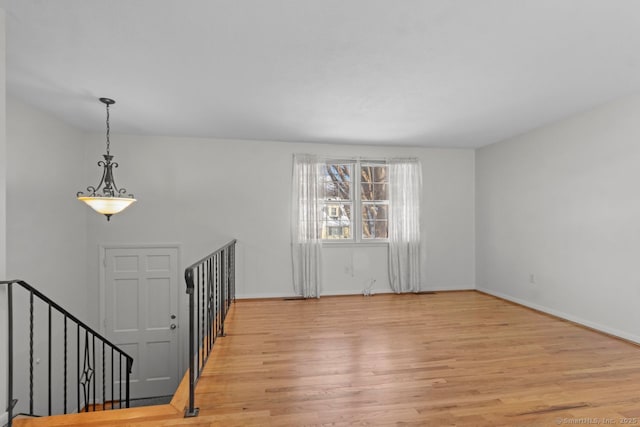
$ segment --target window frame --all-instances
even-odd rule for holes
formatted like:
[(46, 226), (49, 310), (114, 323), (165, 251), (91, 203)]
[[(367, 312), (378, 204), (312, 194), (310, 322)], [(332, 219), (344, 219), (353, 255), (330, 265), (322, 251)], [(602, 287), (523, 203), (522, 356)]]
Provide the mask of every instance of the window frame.
[[(345, 159), (335, 158), (337, 159), (326, 159), (322, 162), (327, 165), (343, 165), (347, 164), (351, 165), (351, 172), (350, 187), (351, 199), (347, 200), (333, 200), (323, 197), (321, 201), (323, 208), (328, 204), (345, 202), (351, 204), (351, 237), (342, 239), (332, 239), (322, 238), (322, 245), (333, 246), (355, 245), (362, 246), (379, 246), (388, 244), (388, 235), (384, 238), (364, 238), (363, 233), (363, 209), (361, 168), (364, 166), (386, 166), (388, 175), (388, 170), (389, 164), (387, 160), (382, 158), (360, 159), (349, 158)], [(388, 197), (388, 188), (387, 191), (387, 199), (385, 199), (388, 213), (390, 204)], [(367, 203), (374, 203), (379, 202), (374, 200), (368, 201), (364, 200)], [(389, 179), (387, 174), (386, 184), (389, 185)], [(325, 178), (323, 175), (322, 179), (324, 186)], [(387, 218), (387, 228), (388, 226), (388, 216)], [(322, 223), (318, 225), (322, 228)]]

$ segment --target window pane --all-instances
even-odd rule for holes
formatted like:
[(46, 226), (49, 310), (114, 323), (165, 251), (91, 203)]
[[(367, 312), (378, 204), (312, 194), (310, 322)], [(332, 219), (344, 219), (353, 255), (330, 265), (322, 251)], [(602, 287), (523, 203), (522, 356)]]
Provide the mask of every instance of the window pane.
[(361, 199), (369, 201), (380, 200), (388, 200), (388, 190), (387, 186), (388, 180), (388, 167), (385, 165), (362, 165), (360, 169), (361, 183)]
[(388, 167), (385, 165), (361, 165), (361, 176), (362, 182), (383, 183), (388, 182)]
[(388, 238), (388, 204), (374, 203), (362, 203), (362, 239), (384, 239)]
[(388, 200), (388, 185), (385, 183), (361, 183), (361, 197), (363, 201), (379, 201)]
[(348, 203), (344, 203), (326, 202), (323, 208), (321, 224), (322, 228), (321, 235), (322, 239), (349, 239), (353, 236), (351, 235), (352, 223), (352, 204)]
[(353, 164), (347, 163), (327, 163), (323, 168), (324, 203), (322, 212), (321, 225), (321, 237), (324, 239), (334, 240), (343, 239), (352, 239), (352, 207), (353, 192), (352, 185), (352, 178)]
[(324, 198), (331, 200), (351, 200), (351, 169), (352, 165), (348, 164), (328, 164), (323, 167)]

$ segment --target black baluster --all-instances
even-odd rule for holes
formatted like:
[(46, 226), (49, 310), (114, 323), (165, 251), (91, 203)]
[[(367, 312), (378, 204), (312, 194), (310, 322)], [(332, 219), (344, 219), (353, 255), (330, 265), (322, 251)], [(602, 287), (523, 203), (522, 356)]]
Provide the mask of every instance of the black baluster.
[(119, 408), (122, 408), (122, 353), (119, 353), (119, 401)]
[(218, 328), (218, 311), (216, 308), (218, 304), (218, 256), (216, 253), (211, 260), (211, 278), (209, 281), (209, 288), (211, 288), (211, 299), (207, 308), (211, 317), (211, 330), (208, 332), (211, 336), (211, 348), (215, 344)]
[(211, 280), (209, 264), (209, 259), (205, 263), (206, 268), (203, 268), (203, 283), (205, 283), (206, 295), (206, 315), (205, 313), (206, 321), (205, 327), (206, 325), (204, 340), (203, 349), (205, 357), (202, 359), (206, 360), (211, 344), (211, 322), (212, 320), (210, 311), (212, 294), (211, 285)]
[[(198, 376), (201, 370), (200, 359), (200, 352), (199, 350), (202, 345), (202, 338), (201, 331), (200, 327), (201, 323), (198, 323), (198, 347), (196, 349)], [(201, 267), (199, 266), (197, 267), (198, 279), (198, 286), (197, 303), (198, 311), (199, 313), (201, 308), (200, 299), (200, 289), (203, 285), (201, 275)], [(201, 296), (204, 298), (204, 295)], [(202, 318), (202, 322), (204, 321)]]
[(212, 306), (213, 315), (215, 316), (215, 325), (213, 337), (214, 341), (215, 342), (220, 334), (220, 302), (220, 276), (221, 256), (221, 252), (218, 252), (215, 256), (215, 261), (214, 265), (215, 269), (213, 287), (214, 287), (215, 299), (214, 303)]
[(217, 253), (214, 258), (215, 261), (214, 266), (214, 274), (213, 279), (212, 286), (214, 290), (214, 300), (211, 308), (213, 317), (215, 318), (215, 323), (213, 332), (213, 336), (214, 344), (219, 335), (220, 325), (219, 311), (220, 297), (219, 285), (220, 263), (220, 253)]
[(218, 258), (215, 254), (211, 259), (211, 276), (209, 282), (209, 286), (211, 289), (212, 297), (209, 305), (207, 308), (209, 315), (212, 319), (211, 332), (210, 331), (211, 336), (212, 346), (214, 346), (217, 335), (218, 323), (217, 314), (217, 310), (216, 310), (218, 298), (217, 285), (217, 280)]
[(80, 357), (80, 326), (81, 325), (77, 324), (77, 411), (82, 413), (82, 409), (80, 403), (80, 384), (81, 376)]
[(217, 253), (214, 258), (214, 272), (212, 285), (214, 294), (214, 300), (211, 308), (212, 314), (215, 320), (215, 324), (213, 330), (213, 338), (214, 344), (217, 339), (219, 335), (220, 325), (219, 311), (220, 297), (219, 285), (220, 263), (220, 253)]
[(65, 314), (64, 319), (64, 356), (63, 361), (64, 365), (63, 370), (64, 370), (63, 377), (63, 398), (64, 414), (67, 414), (67, 405), (68, 393), (67, 389), (68, 385), (67, 381), (68, 371), (68, 338), (67, 321), (67, 317)]
[(84, 347), (82, 375), (80, 378), (80, 383), (82, 386), (85, 409), (85, 412), (89, 412), (89, 408), (92, 403), (91, 398), (92, 382), (94, 389), (94, 400), (93, 402), (94, 406), (93, 410), (95, 410), (95, 379), (94, 377), (95, 371), (94, 367), (95, 363), (95, 337), (92, 332), (94, 353), (92, 358), (89, 342), (89, 329), (84, 328), (85, 332), (84, 343)]
[(84, 347), (82, 373), (80, 377), (79, 382), (82, 387), (84, 408), (85, 408), (85, 412), (89, 412), (91, 403), (91, 396), (90, 392), (91, 388), (92, 372), (90, 356), (89, 341), (89, 334), (88, 329), (84, 328), (85, 333), (84, 336)]
[(102, 411), (106, 410), (106, 364), (105, 357), (106, 359), (105, 343), (106, 342), (102, 341), (102, 398), (103, 404)]
[(51, 305), (48, 305), (48, 416), (52, 415), (52, 324), (52, 309)]
[(7, 334), (8, 370), (7, 374), (8, 404), (8, 417), (9, 425), (11, 425), (13, 417), (13, 367), (14, 363), (13, 358), (13, 301), (12, 297), (13, 291), (12, 282), (7, 285), (7, 327), (8, 329)]
[(212, 307), (215, 307), (215, 300), (216, 298), (214, 282), (215, 284), (215, 265), (214, 260), (216, 259), (210, 257), (207, 261), (208, 268), (207, 287), (210, 295), (209, 295), (207, 307), (207, 316), (209, 320), (208, 329), (208, 338), (209, 344), (207, 348), (207, 357), (214, 344), (215, 340), (215, 336), (214, 332), (216, 327), (216, 323), (215, 314)]
[(195, 383), (197, 379), (194, 360), (195, 356), (194, 354), (195, 340), (194, 334), (195, 328), (195, 323), (194, 313), (195, 309), (194, 298), (194, 272), (192, 267), (190, 267), (185, 270), (185, 280), (187, 284), (187, 292), (189, 295), (189, 374), (189, 402), (188, 407), (185, 413), (185, 417), (194, 417), (198, 415), (198, 410), (194, 407), (195, 403)]
[(111, 409), (115, 409), (114, 406), (114, 371), (115, 373), (114, 366), (114, 349), (115, 348), (111, 347)]
[(217, 272), (217, 256), (213, 255), (210, 259), (211, 263), (210, 271), (211, 276), (209, 284), (213, 292), (213, 297), (208, 307), (208, 311), (212, 317), (212, 331), (211, 338), (214, 345), (218, 326), (217, 311), (216, 309), (218, 297), (216, 290)]
[(222, 276), (222, 252), (219, 252), (216, 256), (216, 273), (215, 278), (216, 300), (215, 308), (216, 314), (216, 328), (214, 338), (215, 339), (220, 336), (221, 323), (222, 319), (222, 298), (221, 290)]
[(126, 383), (126, 408), (130, 408), (130, 375), (132, 366), (131, 363), (132, 363), (131, 359), (127, 358)]
[(226, 248), (221, 254), (220, 260), (221, 268), (220, 277), (221, 275), (220, 292), (221, 292), (220, 299), (221, 313), (220, 332), (220, 336), (225, 336), (224, 327), (224, 321), (226, 317), (226, 294), (225, 290), (226, 286)]
[(232, 247), (232, 262), (233, 268), (232, 266), (233, 282), (233, 299), (234, 303), (236, 299), (236, 283), (235, 278), (236, 280), (235, 261), (235, 251), (236, 247), (235, 246), (235, 241)]
[[(93, 369), (95, 370), (96, 366), (95, 343), (95, 335), (92, 334), (92, 353)], [(96, 409), (96, 385), (95, 376), (92, 376), (93, 390), (93, 411), (97, 410)]]
[(34, 380), (33, 376), (34, 374), (34, 343), (34, 298), (33, 291), (30, 291), (30, 316), (29, 351), (30, 355), (29, 378), (29, 401), (30, 415), (34, 415), (34, 403), (33, 398)]
[(211, 318), (211, 327), (210, 336), (211, 344), (214, 345), (215, 341), (215, 331), (217, 328), (217, 322), (215, 310), (216, 303), (217, 297), (215, 290), (216, 270), (216, 258), (213, 254), (209, 259), (209, 279), (208, 286), (211, 288), (212, 296), (207, 307), (208, 314)]

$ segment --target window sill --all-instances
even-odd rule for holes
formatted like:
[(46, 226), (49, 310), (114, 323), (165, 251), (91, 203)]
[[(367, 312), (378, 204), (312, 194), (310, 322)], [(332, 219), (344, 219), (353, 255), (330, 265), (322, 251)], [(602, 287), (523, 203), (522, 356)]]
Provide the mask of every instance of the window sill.
[(362, 241), (358, 242), (352, 241), (322, 241), (322, 247), (325, 248), (351, 247), (375, 247), (388, 246), (388, 240), (379, 240), (375, 241)]

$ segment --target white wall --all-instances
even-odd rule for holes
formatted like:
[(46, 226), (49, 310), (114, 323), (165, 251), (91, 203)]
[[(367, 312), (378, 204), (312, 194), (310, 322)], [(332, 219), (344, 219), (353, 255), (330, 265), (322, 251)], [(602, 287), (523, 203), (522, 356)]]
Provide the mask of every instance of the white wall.
[[(0, 280), (6, 280), (6, 168), (7, 164), (6, 137), (6, 72), (5, 13), (4, 9), (0, 8)], [(7, 420), (3, 418), (3, 413), (5, 412), (7, 399), (6, 389), (7, 377), (7, 356), (6, 352), (7, 326), (6, 290), (4, 286), (0, 286), (0, 330), (0, 359), (0, 425), (4, 425)]]
[(6, 132), (6, 83), (5, 36), (5, 14), (4, 10), (0, 8), (0, 238), (0, 280), (4, 280), (6, 275), (6, 181), (7, 155)]
[[(417, 148), (391, 148), (269, 142), (113, 135), (112, 152), (120, 163), (116, 177), (118, 183), (133, 192), (139, 201), (123, 213), (113, 217), (110, 223), (98, 215), (89, 216), (89, 263), (94, 281), (98, 281), (97, 253), (99, 244), (181, 243), (183, 248), (182, 268), (195, 261), (232, 238), (238, 238), (238, 297), (292, 296), (290, 245), (290, 195), (293, 152), (310, 152), (335, 156), (417, 156), (422, 160), (425, 188), (423, 225), (427, 252), (427, 287), (434, 289), (474, 288), (474, 152), (470, 150), (445, 150)], [(374, 246), (363, 248), (325, 248), (325, 294), (359, 293), (372, 277), (376, 279), (376, 291), (388, 290), (385, 247)], [(95, 157), (103, 148), (103, 136), (95, 135)]]
[(640, 311), (636, 308), (640, 300), (640, 119), (640, 96), (634, 96), (606, 105), (510, 140), (479, 149), (476, 154), (476, 170), (477, 288), (635, 341), (640, 342)]
[(80, 319), (87, 318), (87, 297), (87, 208), (75, 199), (75, 193), (90, 184), (85, 177), (85, 143), (82, 133), (11, 97), (7, 106), (7, 156), (10, 160), (7, 171), (7, 273), (13, 278), (23, 279), (56, 301), (64, 301), (63, 306), (69, 306)]

